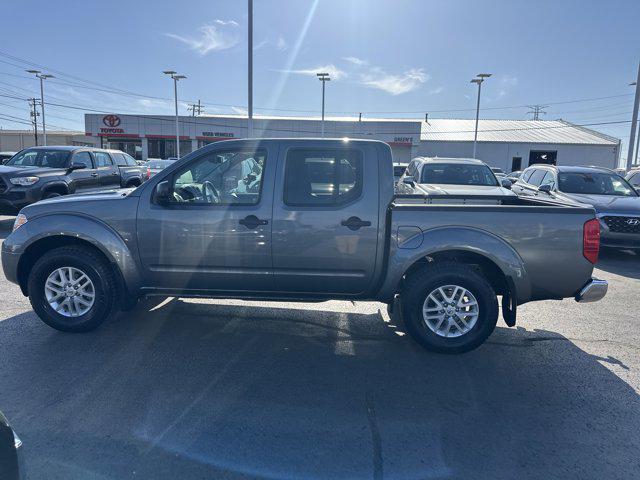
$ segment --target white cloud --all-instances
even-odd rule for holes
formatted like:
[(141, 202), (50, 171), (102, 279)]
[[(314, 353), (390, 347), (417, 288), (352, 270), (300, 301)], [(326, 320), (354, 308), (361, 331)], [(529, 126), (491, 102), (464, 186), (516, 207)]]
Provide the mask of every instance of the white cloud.
[(514, 76), (506, 75), (501, 77), (500, 81), (503, 86), (508, 86), (513, 87), (518, 85), (518, 78)]
[(248, 113), (247, 109), (246, 109), (239, 107), (232, 106), (231, 109), (232, 109), (234, 113), (242, 115), (248, 115)]
[(206, 55), (210, 52), (228, 49), (234, 46), (239, 42), (238, 33), (231, 31), (238, 27), (238, 23), (232, 20), (228, 21), (219, 20), (215, 20), (214, 24), (204, 25), (199, 28), (200, 37), (186, 37), (171, 33), (165, 35), (187, 45), (191, 49), (202, 55)]
[(427, 92), (431, 95), (436, 95), (441, 93), (444, 91), (444, 87), (440, 86), (437, 87), (432, 89)]
[(253, 50), (256, 51), (261, 49), (269, 43), (270, 42), (266, 39), (265, 39), (258, 43), (259, 44), (254, 45)]
[(372, 68), (370, 72), (361, 75), (361, 80), (364, 85), (374, 88), (382, 90), (394, 96), (409, 92), (418, 88), (430, 78), (422, 68), (408, 70), (401, 74), (388, 74), (379, 68)]
[(347, 56), (342, 59), (354, 65), (359, 66), (364, 66), (368, 65), (369, 61), (361, 59), (357, 57), (351, 56)]
[(284, 51), (288, 49), (288, 45), (285, 39), (281, 36), (279, 36), (276, 42), (276, 49), (280, 51)]
[(322, 65), (314, 68), (293, 70), (285, 71), (284, 72), (302, 75), (314, 76), (318, 73), (328, 73), (332, 80), (339, 80), (348, 76), (346, 72), (340, 69), (331, 63), (326, 65)]

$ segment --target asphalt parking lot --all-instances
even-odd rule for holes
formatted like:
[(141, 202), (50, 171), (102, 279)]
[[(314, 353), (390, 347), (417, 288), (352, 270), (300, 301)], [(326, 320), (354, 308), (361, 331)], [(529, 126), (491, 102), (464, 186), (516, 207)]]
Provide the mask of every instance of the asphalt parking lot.
[[(34, 315), (26, 298), (0, 275), (0, 406), (22, 438), (29, 479), (341, 478), (469, 479), (558, 478), (626, 479), (640, 477), (640, 313), (640, 256), (625, 252), (603, 252), (596, 276), (610, 281), (609, 295), (600, 303), (580, 305), (571, 300), (536, 303), (520, 307), (518, 328), (506, 328), (502, 320), (487, 344), (464, 356), (443, 356), (425, 352), (387, 319), (383, 304), (336, 302), (303, 304), (174, 299), (160, 306), (121, 315), (91, 334), (64, 334), (47, 327)], [(7, 236), (13, 219), (0, 219), (0, 238)]]

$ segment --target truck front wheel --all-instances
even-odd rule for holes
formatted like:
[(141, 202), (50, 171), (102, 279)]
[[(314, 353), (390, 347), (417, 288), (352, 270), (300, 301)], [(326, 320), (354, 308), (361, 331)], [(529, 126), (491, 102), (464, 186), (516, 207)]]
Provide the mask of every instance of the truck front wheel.
[(462, 353), (475, 349), (489, 337), (495, 328), (498, 316), (498, 305), (496, 295), (490, 283), (475, 269), (469, 266), (450, 262), (427, 267), (408, 278), (402, 294), (404, 323), (409, 334), (426, 349), (441, 353)]
[(81, 246), (70, 246), (53, 249), (38, 259), (31, 270), (28, 280), (29, 299), (35, 312), (46, 324), (60, 331), (73, 332), (84, 332), (96, 329), (114, 310), (114, 303), (116, 288), (113, 272), (101, 254), (89, 248)]

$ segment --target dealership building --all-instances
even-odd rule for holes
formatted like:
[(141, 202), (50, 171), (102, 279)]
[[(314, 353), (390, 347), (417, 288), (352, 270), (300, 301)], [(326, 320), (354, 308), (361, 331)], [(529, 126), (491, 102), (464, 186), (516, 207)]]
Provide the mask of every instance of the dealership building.
[[(551, 163), (561, 165), (595, 165), (613, 168), (617, 166), (620, 150), (620, 140), (562, 120), (544, 121), (510, 120), (479, 120), (476, 156), (490, 165), (507, 171), (518, 170), (534, 163)], [(407, 162), (415, 156), (472, 157), (475, 120), (459, 119), (373, 119), (342, 117), (327, 117), (324, 126), (325, 138), (345, 137), (374, 139), (386, 142), (390, 145), (396, 162)], [(176, 157), (176, 134), (175, 117), (158, 115), (85, 114), (85, 133), (100, 146), (122, 150), (139, 159)], [(182, 156), (212, 142), (247, 136), (247, 116), (211, 115), (207, 116), (179, 116), (180, 152)], [(254, 137), (265, 138), (290, 137), (321, 137), (322, 123), (319, 118), (301, 117), (279, 117), (257, 116), (253, 122)]]

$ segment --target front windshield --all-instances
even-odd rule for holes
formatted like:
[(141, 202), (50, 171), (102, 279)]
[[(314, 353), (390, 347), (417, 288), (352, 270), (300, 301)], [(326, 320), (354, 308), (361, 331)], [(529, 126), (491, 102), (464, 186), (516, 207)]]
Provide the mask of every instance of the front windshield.
[(60, 150), (53, 150), (35, 149), (33, 150), (27, 150), (20, 152), (10, 159), (6, 165), (20, 167), (37, 167), (60, 168), (65, 168), (70, 154), (70, 151)]
[(498, 186), (497, 180), (490, 168), (485, 165), (465, 164), (455, 164), (438, 163), (434, 164), (424, 164), (421, 175), (421, 183), (436, 184), (461, 185), (492, 186)]
[(561, 172), (558, 177), (560, 191), (566, 193), (594, 195), (626, 196), (631, 197), (638, 196), (634, 190), (627, 181), (617, 174), (602, 172)]

